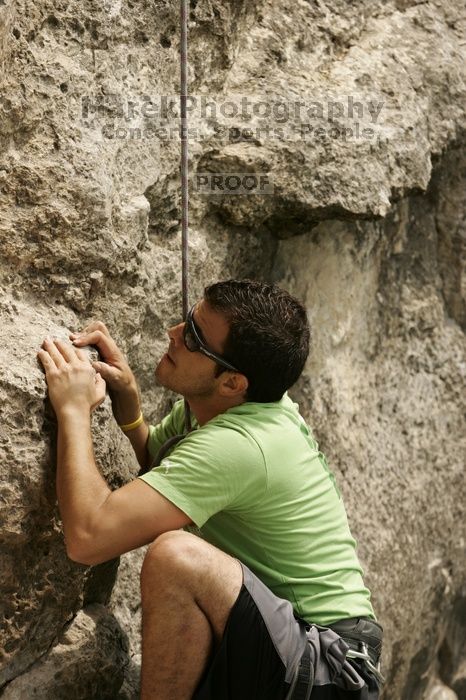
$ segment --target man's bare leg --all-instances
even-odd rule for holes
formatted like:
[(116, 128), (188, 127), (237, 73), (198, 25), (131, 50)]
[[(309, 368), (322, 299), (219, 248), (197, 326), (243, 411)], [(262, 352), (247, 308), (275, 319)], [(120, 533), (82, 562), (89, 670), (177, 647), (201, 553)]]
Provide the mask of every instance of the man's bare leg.
[(172, 531), (159, 536), (149, 548), (144, 561), (141, 573), (142, 622), (142, 659), (141, 700), (190, 700), (205, 668), (212, 650), (220, 643), (229, 613), (239, 594), (242, 583), (242, 569), (238, 561), (194, 535), (180, 531)]

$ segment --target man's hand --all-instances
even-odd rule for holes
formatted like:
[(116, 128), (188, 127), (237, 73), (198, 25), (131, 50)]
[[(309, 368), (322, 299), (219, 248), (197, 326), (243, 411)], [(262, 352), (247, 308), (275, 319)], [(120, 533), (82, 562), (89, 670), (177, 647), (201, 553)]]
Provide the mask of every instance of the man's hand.
[[(141, 404), (138, 386), (136, 379), (128, 364), (124, 355), (119, 349), (103, 322), (97, 321), (89, 325), (79, 333), (71, 334), (70, 338), (75, 346), (81, 346), (92, 345), (98, 348), (102, 361), (92, 363), (93, 368), (101, 375), (108, 384), (114, 417), (119, 425), (127, 425), (137, 420), (141, 412)], [(131, 443), (140, 465), (146, 467), (150, 460), (147, 450), (147, 443), (149, 432), (148, 427), (144, 421), (139, 427), (126, 433)]]
[(86, 353), (81, 350), (76, 350), (68, 343), (58, 340), (45, 339), (38, 356), (45, 370), (50, 399), (58, 419), (69, 411), (83, 411), (90, 413), (104, 401), (106, 387), (105, 382), (101, 376), (92, 366)]
[(88, 345), (96, 345), (103, 362), (93, 362), (92, 365), (96, 371), (100, 373), (110, 389), (113, 393), (125, 392), (136, 387), (136, 380), (124, 356), (111, 336), (104, 323), (99, 321), (90, 324), (80, 332), (70, 334), (70, 338), (76, 347), (82, 347)]

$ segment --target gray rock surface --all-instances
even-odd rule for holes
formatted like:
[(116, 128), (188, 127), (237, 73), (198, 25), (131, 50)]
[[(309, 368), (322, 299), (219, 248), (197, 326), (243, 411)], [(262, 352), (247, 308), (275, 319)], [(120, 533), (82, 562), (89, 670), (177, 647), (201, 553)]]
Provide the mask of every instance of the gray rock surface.
[(96, 604), (80, 610), (70, 624), (61, 633), (57, 643), (46, 656), (34, 663), (28, 671), (9, 683), (2, 695), (5, 700), (22, 700), (29, 698), (36, 700), (71, 697), (86, 700), (92, 696), (104, 700), (114, 700), (122, 684), (128, 660), (126, 639), (114, 617), (108, 613), (106, 607)]
[[(299, 0), (286, 6), (276, 0), (234, 1), (202, 0), (192, 4), (190, 32), (191, 140), (191, 297), (194, 302), (207, 282), (231, 275), (278, 281), (306, 302), (314, 329), (314, 348), (304, 375), (293, 391), (340, 482), (378, 615), (386, 630), (384, 669), (388, 682), (382, 700), (421, 700), (424, 694), (450, 691), (466, 698), (464, 631), (465, 579), (465, 329), (465, 213), (466, 13), (463, 1)], [(117, 561), (90, 571), (67, 560), (55, 499), (54, 422), (35, 353), (45, 334), (66, 334), (94, 317), (104, 319), (140, 377), (146, 415), (157, 421), (174, 397), (154, 387), (152, 370), (166, 343), (165, 328), (180, 315), (179, 217), (180, 207), (176, 96), (178, 89), (178, 3), (167, 0), (154, 3), (107, 0), (103, 2), (0, 1), (0, 358), (1, 440), (0, 589), (2, 609), (0, 686), (32, 688), (38, 667), (47, 698), (63, 697), (51, 670), (61, 651), (62, 632), (74, 618), (65, 675), (80, 682), (67, 686), (67, 697), (107, 697), (123, 679), (115, 673), (106, 689), (96, 687), (94, 663), (76, 677), (81, 642), (109, 670), (120, 657), (118, 632), (102, 639), (93, 625), (78, 622), (90, 604), (108, 605), (129, 633), (130, 651), (121, 697), (137, 697), (139, 621), (138, 578), (142, 552), (124, 556), (120, 579), (112, 593)], [(114, 488), (130, 480), (137, 471), (126, 441), (115, 430), (108, 401), (95, 415), (95, 447), (100, 468)], [(248, 196), (211, 188), (220, 174), (254, 175), (265, 187)]]
[(429, 691), (425, 696), (425, 700), (458, 700), (458, 696), (452, 690), (445, 686), (442, 682), (437, 680), (433, 684)]
[[(276, 279), (307, 302), (315, 331), (314, 349), (298, 392), (301, 404), (340, 483), (353, 531), (358, 534), (359, 552), (374, 599), (375, 608), (385, 628), (384, 670), (387, 677), (387, 698), (418, 699), (439, 659), (442, 680), (456, 690), (454, 678), (463, 655), (464, 636), (452, 629), (464, 615), (464, 518), (465, 486), (464, 481), (466, 377), (464, 323), (447, 301), (445, 290), (452, 270), (442, 277), (442, 252), (450, 245), (445, 236), (464, 246), (464, 229), (454, 227), (460, 207), (464, 213), (464, 188), (459, 186), (458, 172), (464, 172), (464, 161), (454, 153), (446, 157), (449, 175), (436, 170), (428, 192), (400, 202), (383, 222), (334, 222), (321, 223), (296, 246), (296, 239), (282, 241), (277, 256)], [(444, 224), (439, 227), (439, 210)]]
[[(55, 494), (56, 447), (55, 421), (52, 409), (46, 400), (46, 390), (43, 373), (35, 356), (45, 335), (67, 339), (67, 327), (77, 327), (75, 315), (64, 307), (55, 307), (56, 317), (46, 305), (32, 305), (12, 299), (5, 291), (0, 300), (0, 320), (2, 328), (2, 342), (0, 347), (1, 455), (1, 490), (0, 525), (2, 556), (0, 590), (2, 626), (0, 632), (1, 665), (0, 686), (19, 675), (54, 645), (63, 628), (86, 602), (107, 602), (117, 573), (103, 570), (96, 585), (94, 573), (99, 567), (90, 570), (67, 559)], [(111, 417), (110, 400), (106, 401), (94, 414), (95, 453), (98, 464), (111, 486), (116, 488), (131, 479), (136, 469), (134, 459)]]
[(147, 547), (143, 547), (135, 551), (124, 554), (121, 559), (118, 575), (109, 603), (109, 607), (122, 628), (127, 632), (129, 644), (129, 664), (125, 676), (125, 681), (118, 696), (118, 700), (132, 700), (139, 697), (141, 658), (141, 601), (139, 581), (140, 572)]

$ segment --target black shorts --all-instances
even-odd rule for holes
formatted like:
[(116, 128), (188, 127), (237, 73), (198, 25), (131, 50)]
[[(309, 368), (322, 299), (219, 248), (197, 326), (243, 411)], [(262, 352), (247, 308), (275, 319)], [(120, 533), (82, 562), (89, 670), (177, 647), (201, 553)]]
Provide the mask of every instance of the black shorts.
[[(377, 700), (379, 693), (378, 683), (365, 666), (363, 661), (345, 659), (346, 647), (338, 635), (330, 629), (314, 625), (308, 625), (295, 617), (290, 603), (274, 595), (243, 563), (243, 585), (228, 618), (222, 641), (207, 667), (193, 696), (193, 700), (285, 700), (298, 695), (296, 684), (302, 676), (302, 668), (305, 646), (310, 652), (313, 680), (311, 700)], [(381, 642), (381, 627), (374, 623), (380, 630), (380, 646)]]

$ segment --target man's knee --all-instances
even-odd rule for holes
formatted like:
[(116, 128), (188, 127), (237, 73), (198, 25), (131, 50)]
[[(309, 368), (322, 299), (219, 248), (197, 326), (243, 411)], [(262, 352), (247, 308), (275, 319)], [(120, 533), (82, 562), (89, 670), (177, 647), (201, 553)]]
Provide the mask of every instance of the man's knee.
[(155, 578), (160, 577), (166, 581), (168, 575), (172, 576), (178, 574), (185, 576), (192, 570), (199, 558), (202, 541), (196, 536), (179, 530), (163, 533), (148, 547), (141, 571), (141, 587), (146, 583), (153, 583)]
[(239, 594), (243, 580), (241, 564), (229, 555), (195, 535), (181, 531), (171, 531), (159, 536), (149, 547), (144, 560), (141, 575), (141, 596), (143, 612), (158, 606), (165, 600), (169, 600), (171, 605), (178, 605), (181, 610), (188, 599), (193, 601), (208, 619), (217, 639), (221, 638), (230, 611)]

